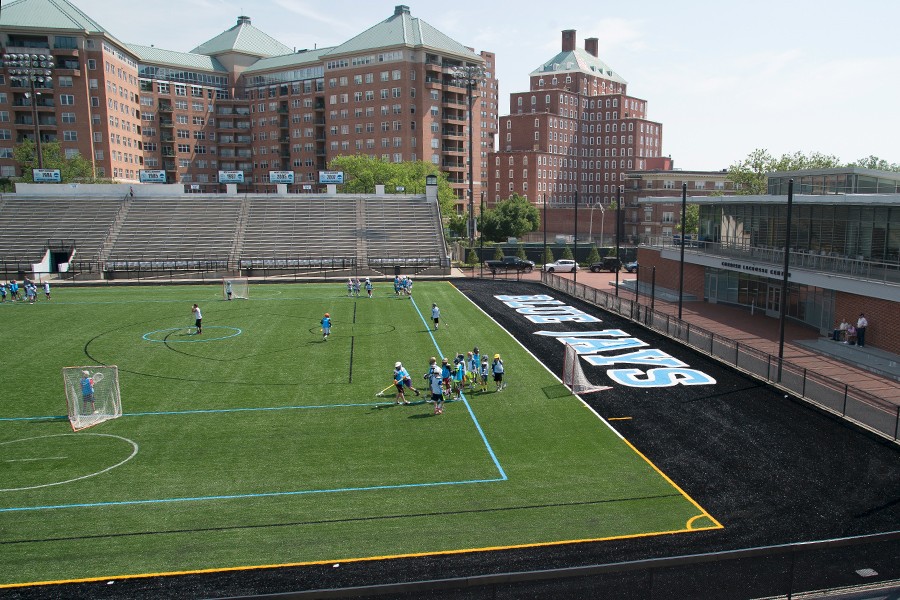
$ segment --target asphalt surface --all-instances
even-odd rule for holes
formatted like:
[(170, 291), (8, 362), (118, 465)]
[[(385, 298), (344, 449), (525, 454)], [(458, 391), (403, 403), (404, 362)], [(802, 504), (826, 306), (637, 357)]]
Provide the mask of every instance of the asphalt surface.
[[(650, 460), (725, 527), (718, 530), (542, 548), (352, 563), (340, 567), (318, 566), (123, 580), (113, 583), (59, 585), (0, 590), (1, 598), (174, 598), (231, 597), (419, 581), (642, 560), (872, 534), (900, 530), (900, 447), (769, 387), (644, 328), (536, 283), (470, 280), (456, 280), (455, 285), (557, 374), (562, 368), (562, 344), (553, 336), (534, 335), (538, 330), (566, 333), (618, 329), (646, 344), (642, 349), (657, 349), (716, 381), (712, 384), (633, 388), (610, 379), (606, 369), (653, 368), (632, 363), (599, 368), (582, 363), (589, 380), (614, 389), (584, 396), (585, 401)], [(648, 573), (639, 571), (562, 580), (438, 591), (421, 589), (378, 596), (396, 598), (678, 598), (752, 598), (781, 593), (787, 580), (806, 590), (866, 583), (856, 570), (872, 568), (881, 580), (900, 579), (900, 543), (795, 555), (683, 566)], [(495, 296), (545, 294), (599, 319), (600, 323), (534, 324)], [(602, 356), (618, 355), (635, 350), (610, 350)], [(507, 371), (514, 375), (516, 365), (507, 365)]]

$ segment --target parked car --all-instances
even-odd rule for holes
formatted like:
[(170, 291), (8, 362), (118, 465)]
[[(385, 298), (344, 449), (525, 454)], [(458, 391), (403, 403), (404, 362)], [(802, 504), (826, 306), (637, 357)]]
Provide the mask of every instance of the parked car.
[(633, 262), (629, 262), (624, 265), (625, 270), (629, 273), (634, 273), (638, 271), (639, 265), (637, 261), (631, 261)]
[(572, 272), (578, 269), (577, 263), (573, 260), (569, 259), (561, 259), (554, 262), (545, 264), (543, 269), (547, 272)]
[(605, 257), (599, 261), (591, 264), (589, 268), (592, 272), (596, 273), (602, 271), (614, 272), (620, 268), (622, 264), (620, 260), (614, 257)]
[(485, 265), (493, 275), (498, 271), (515, 271), (528, 273), (532, 271), (534, 267), (534, 262), (522, 259), (516, 256), (506, 256), (499, 260), (489, 260), (485, 261)]

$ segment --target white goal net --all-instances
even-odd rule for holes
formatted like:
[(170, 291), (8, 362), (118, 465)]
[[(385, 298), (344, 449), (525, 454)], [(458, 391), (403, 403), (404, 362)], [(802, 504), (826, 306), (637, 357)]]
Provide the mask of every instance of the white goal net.
[(62, 373), (65, 386), (69, 419), (74, 431), (78, 431), (121, 416), (122, 413), (117, 366), (81, 366), (63, 368)]
[(249, 299), (249, 280), (245, 277), (223, 278), (223, 297), (225, 300), (238, 299)]
[(563, 365), (563, 374), (562, 378), (563, 382), (573, 393), (577, 394), (594, 392), (611, 389), (609, 386), (598, 386), (591, 383), (584, 374), (577, 351), (571, 344), (566, 344)]

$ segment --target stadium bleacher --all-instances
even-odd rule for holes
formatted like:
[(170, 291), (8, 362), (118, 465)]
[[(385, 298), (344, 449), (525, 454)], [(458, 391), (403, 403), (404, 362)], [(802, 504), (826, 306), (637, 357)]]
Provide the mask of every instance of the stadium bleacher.
[(312, 195), (292, 196), (170, 197), (112, 198), (108, 197), (18, 198), (9, 194), (0, 205), (0, 268), (39, 262), (54, 240), (66, 240), (75, 250), (81, 270), (94, 273), (160, 270), (172, 271), (257, 269), (276, 270), (305, 270), (345, 268), (380, 271), (405, 267), (415, 270), (436, 266), (449, 266), (440, 218), (435, 202), (412, 196)]

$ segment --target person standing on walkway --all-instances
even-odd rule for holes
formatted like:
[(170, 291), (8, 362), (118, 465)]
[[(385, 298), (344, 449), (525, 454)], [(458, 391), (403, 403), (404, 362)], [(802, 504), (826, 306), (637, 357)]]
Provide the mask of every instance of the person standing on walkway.
[(856, 325), (857, 345), (860, 348), (865, 346), (865, 336), (868, 322), (863, 313), (860, 313), (859, 318)]

